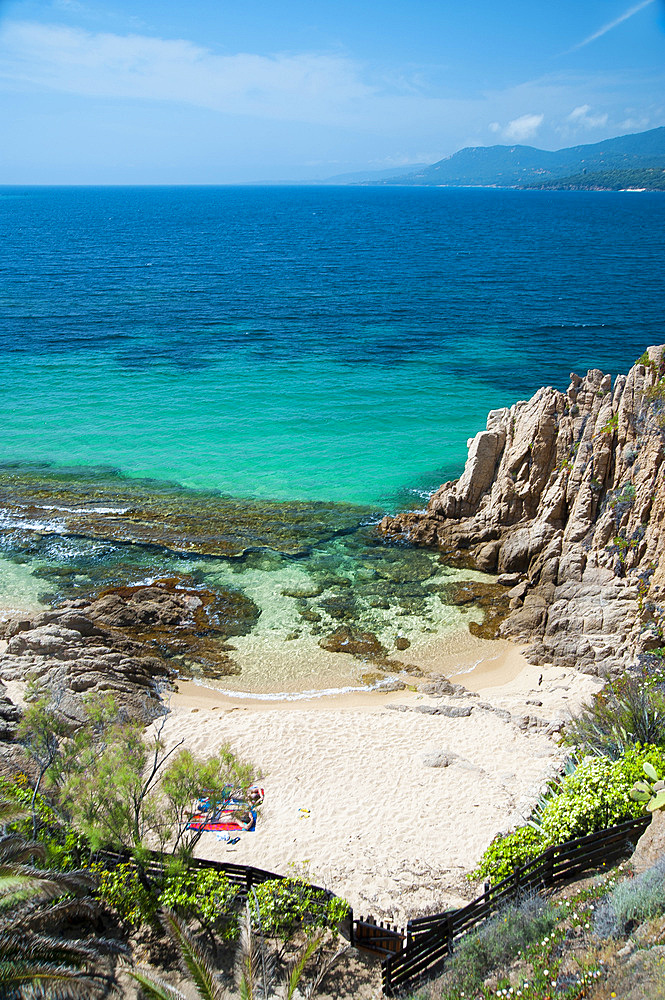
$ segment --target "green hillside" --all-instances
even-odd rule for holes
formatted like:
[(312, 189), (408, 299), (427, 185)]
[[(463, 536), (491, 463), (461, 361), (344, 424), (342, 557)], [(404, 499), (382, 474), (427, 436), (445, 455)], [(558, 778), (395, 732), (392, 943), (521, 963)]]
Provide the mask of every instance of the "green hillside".
[(544, 184), (552, 180), (571, 179), (576, 176), (619, 171), (665, 168), (665, 126), (640, 133), (626, 135), (596, 143), (550, 151), (524, 145), (480, 147), (468, 147), (432, 165), (403, 176), (376, 179), (375, 183), (409, 185), (521, 187)]
[(526, 185), (529, 189), (550, 190), (606, 190), (613, 191), (629, 189), (665, 191), (665, 168), (661, 166), (630, 169), (618, 169), (577, 174), (560, 179)]

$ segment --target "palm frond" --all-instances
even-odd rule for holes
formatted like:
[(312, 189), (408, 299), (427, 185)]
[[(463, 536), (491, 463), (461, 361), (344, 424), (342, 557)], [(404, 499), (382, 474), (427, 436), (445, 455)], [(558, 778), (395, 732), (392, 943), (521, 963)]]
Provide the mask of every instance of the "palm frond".
[(256, 1000), (256, 988), (260, 979), (259, 968), (262, 956), (255, 946), (255, 940), (252, 928), (252, 923), (249, 903), (247, 903), (247, 912), (241, 924), (241, 930), (236, 960), (237, 962), (236, 977), (240, 1000)]
[(7, 1000), (33, 1000), (48, 998), (48, 1000), (87, 1000), (99, 990), (101, 983), (94, 977), (85, 975), (70, 967), (44, 962), (13, 962), (1, 961), (0, 966), (0, 995)]
[(9, 799), (0, 799), (0, 826), (6, 826), (18, 823), (27, 818), (31, 815), (30, 810)]
[(68, 893), (79, 895), (83, 892), (88, 893), (96, 882), (89, 872), (82, 871), (70, 872), (60, 872), (35, 868), (29, 865), (0, 863), (0, 912), (10, 909), (28, 900), (32, 902), (55, 899)]
[(0, 838), (0, 863), (24, 863), (34, 858), (38, 858), (43, 859), (46, 855), (46, 850), (45, 845), (37, 841), (28, 841), (18, 833), (9, 833)]
[(150, 977), (139, 971), (128, 971), (128, 973), (140, 986), (144, 995), (153, 1000), (187, 1000), (184, 994), (169, 985), (162, 980)]
[(54, 902), (50, 902), (46, 905), (38, 903), (22, 907), (20, 917), (22, 925), (34, 930), (51, 929), (65, 921), (85, 919), (90, 920), (99, 912), (100, 906), (99, 902), (91, 896), (81, 898), (68, 898)]
[(177, 945), (180, 951), (183, 970), (188, 972), (202, 1000), (222, 1000), (223, 995), (221, 986), (216, 976), (213, 968), (204, 951), (200, 948), (186, 929), (182, 921), (171, 911), (164, 911), (161, 919), (163, 925)]
[(323, 932), (308, 939), (307, 943), (300, 951), (296, 958), (290, 963), (284, 978), (285, 992), (285, 1000), (291, 1000), (297, 988), (307, 963), (310, 959), (320, 947), (323, 941)]
[(311, 1000), (326, 976), (343, 956), (350, 950), (350, 944), (346, 944), (339, 947), (334, 954), (321, 963), (314, 976), (307, 988), (306, 992), (307, 1000)]
[(50, 935), (37, 934), (24, 930), (18, 922), (16, 927), (9, 929), (5, 927), (0, 928), (0, 954), (3, 960), (16, 961), (20, 959), (29, 962), (36, 960), (60, 963), (66, 961), (71, 965), (79, 967), (88, 961), (93, 961), (100, 956), (95, 943), (90, 945), (82, 941), (70, 941)]

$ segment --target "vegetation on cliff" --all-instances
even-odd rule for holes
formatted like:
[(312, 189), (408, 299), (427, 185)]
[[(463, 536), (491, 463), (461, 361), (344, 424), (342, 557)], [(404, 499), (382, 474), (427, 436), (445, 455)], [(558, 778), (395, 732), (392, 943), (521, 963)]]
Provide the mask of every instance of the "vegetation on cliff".
[(617, 191), (629, 189), (661, 191), (665, 190), (665, 167), (659, 166), (631, 168), (617, 168), (610, 170), (598, 170), (586, 171), (561, 178), (530, 183), (526, 187), (530, 189), (547, 190), (598, 190)]

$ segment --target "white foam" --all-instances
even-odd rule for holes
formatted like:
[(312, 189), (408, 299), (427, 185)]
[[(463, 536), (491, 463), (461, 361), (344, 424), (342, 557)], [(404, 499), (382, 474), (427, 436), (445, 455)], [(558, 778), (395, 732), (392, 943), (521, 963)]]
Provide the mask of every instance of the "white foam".
[(489, 657), (483, 657), (474, 662), (470, 667), (458, 671), (449, 675), (451, 677), (455, 677), (471, 673), (482, 663), (487, 662), (491, 662), (500, 658), (503, 653), (500, 653), (495, 656)]
[(22, 518), (0, 513), (0, 528), (19, 529), (27, 529), (39, 532), (48, 533), (63, 533), (66, 529), (66, 525), (60, 520), (47, 520), (41, 521), (28, 518)]
[(37, 509), (46, 510), (55, 510), (68, 513), (79, 514), (99, 513), (100, 514), (117, 514), (119, 515), (127, 513), (130, 509), (129, 507), (99, 507), (94, 506), (79, 508), (53, 504), (51, 505), (35, 505)]
[(340, 688), (315, 689), (298, 692), (275, 692), (271, 693), (259, 692), (251, 692), (217, 688), (212, 688), (207, 684), (195, 678), (189, 678), (195, 685), (207, 688), (227, 697), (241, 699), (250, 699), (264, 701), (289, 701), (310, 700), (315, 698), (330, 697), (350, 693), (374, 691), (389, 687), (394, 682), (388, 679), (379, 681), (372, 685), (338, 687)]

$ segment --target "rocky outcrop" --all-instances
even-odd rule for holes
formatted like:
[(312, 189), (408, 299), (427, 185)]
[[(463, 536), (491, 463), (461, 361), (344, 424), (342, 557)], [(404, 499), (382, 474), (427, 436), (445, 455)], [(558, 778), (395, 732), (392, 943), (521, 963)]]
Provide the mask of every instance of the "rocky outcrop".
[[(38, 687), (49, 691), (62, 716), (73, 724), (85, 719), (85, 701), (90, 693), (111, 694), (126, 716), (149, 721), (159, 708), (159, 692), (176, 673), (218, 678), (240, 671), (228, 653), (234, 649), (226, 639), (249, 632), (261, 612), (253, 602), (239, 591), (221, 589), (216, 593), (187, 585), (185, 578), (168, 578), (147, 585), (121, 586), (105, 592), (94, 600), (73, 600), (29, 618), (16, 618), (5, 623), (6, 651), (0, 654), (0, 678), (36, 683)], [(0, 736), (2, 740), (2, 700), (0, 696)]]
[(651, 347), (626, 375), (612, 376), (593, 369), (583, 378), (573, 374), (567, 393), (543, 387), (529, 400), (489, 413), (486, 429), (469, 442), (469, 455), (461, 479), (444, 484), (431, 496), (426, 510), (384, 518), (380, 529), (386, 537), (440, 549), (445, 560), (500, 574), (498, 581), (508, 587), (509, 613), (500, 627), (500, 635), (531, 643), (527, 656), (533, 662), (569, 666), (607, 677), (635, 664), (647, 650), (665, 644), (660, 604), (665, 597), (665, 346)]
[(61, 608), (41, 613), (33, 618), (9, 621), (6, 631), (8, 637), (7, 650), (0, 655), (0, 676), (5, 680), (17, 680), (35, 683), (40, 690), (49, 693), (61, 717), (75, 726), (86, 719), (85, 700), (91, 694), (112, 695), (118, 706), (127, 717), (149, 721), (156, 713), (159, 702), (159, 686), (167, 682), (172, 672), (161, 657), (147, 654), (144, 646), (114, 630), (98, 626), (84, 601), (68, 602)]

